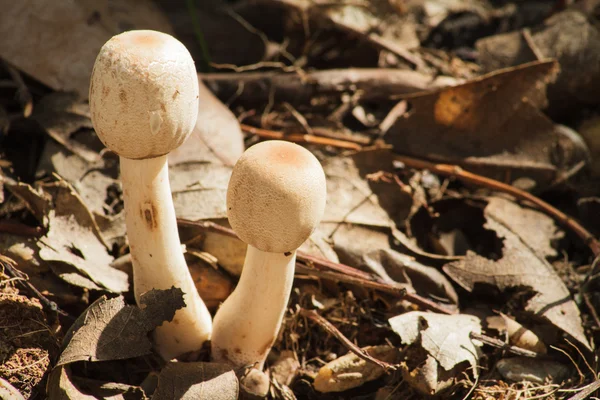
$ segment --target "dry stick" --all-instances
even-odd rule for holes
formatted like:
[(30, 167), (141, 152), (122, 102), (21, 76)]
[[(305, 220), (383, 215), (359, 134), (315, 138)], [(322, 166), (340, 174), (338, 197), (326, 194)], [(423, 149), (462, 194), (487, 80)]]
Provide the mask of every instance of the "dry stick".
[(585, 388), (575, 395), (569, 398), (568, 400), (583, 400), (589, 398), (595, 391), (600, 390), (600, 379), (597, 379), (597, 380), (590, 384), (585, 387)]
[(5, 221), (0, 221), (0, 232), (9, 234), (13, 235), (31, 237), (39, 237), (44, 234), (43, 230), (39, 227), (34, 227), (28, 226), (19, 222), (7, 220)]
[(242, 131), (249, 134), (253, 134), (263, 138), (285, 140), (298, 143), (304, 143), (324, 145), (345, 149), (354, 150), (359, 150), (363, 147), (358, 144), (342, 140), (321, 137), (309, 134), (299, 134), (297, 133), (287, 134), (280, 132), (254, 127), (244, 124), (240, 124)]
[(411, 168), (422, 169), (426, 169), (434, 173), (445, 176), (454, 177), (460, 181), (486, 187), (510, 194), (518, 199), (531, 202), (541, 210), (552, 217), (564, 227), (569, 229), (582, 239), (596, 257), (600, 255), (600, 243), (596, 238), (574, 219), (537, 197), (529, 193), (507, 184), (466, 171), (458, 166), (447, 164), (438, 164), (406, 156), (396, 156), (396, 159)]
[(481, 342), (490, 346), (505, 350), (516, 355), (527, 357), (534, 358), (539, 356), (539, 354), (533, 351), (521, 348), (516, 346), (510, 345), (496, 338), (491, 337), (473, 332), (470, 332), (470, 338), (472, 339), (481, 341)]
[(27, 275), (19, 270), (13, 265), (13, 261), (7, 257), (0, 255), (0, 266), (9, 277), (14, 278), (20, 278), (16, 281), (34, 296), (38, 298), (44, 309), (58, 314), (73, 319), (70, 315), (58, 307), (58, 306), (54, 301), (50, 300), (35, 288), (28, 280)]
[[(297, 271), (309, 274), (326, 279), (337, 281), (364, 287), (393, 295), (397, 298), (404, 299), (425, 309), (444, 314), (455, 314), (456, 312), (440, 305), (415, 293), (407, 293), (405, 289), (380, 280), (375, 276), (366, 272), (358, 270), (350, 266), (336, 263), (323, 259), (309, 255), (303, 252), (297, 251), (297, 259), (306, 263), (308, 265), (297, 264)], [(208, 221), (191, 221), (183, 219), (178, 219), (178, 225), (183, 226), (200, 228), (204, 230), (225, 235), (234, 238), (238, 238), (234, 231), (230, 229)]]
[(323, 317), (313, 310), (310, 310), (301, 308), (299, 311), (300, 315), (309, 319), (317, 324), (330, 334), (338, 339), (347, 349), (355, 354), (360, 358), (364, 360), (375, 364), (387, 371), (396, 370), (398, 366), (377, 359), (368, 354), (367, 352), (361, 349), (344, 336), (336, 327)]

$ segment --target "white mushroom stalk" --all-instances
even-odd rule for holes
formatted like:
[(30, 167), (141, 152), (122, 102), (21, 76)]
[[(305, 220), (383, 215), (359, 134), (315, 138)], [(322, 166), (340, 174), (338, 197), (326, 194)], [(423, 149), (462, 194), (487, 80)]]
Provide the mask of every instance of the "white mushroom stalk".
[(164, 323), (156, 329), (155, 342), (157, 350), (162, 357), (168, 360), (190, 351), (198, 350), (210, 337), (212, 326), (210, 314), (198, 294), (181, 250), (168, 174), (167, 154), (185, 141), (194, 128), (198, 111), (198, 81), (193, 60), (184, 45), (170, 35), (153, 31), (127, 31), (112, 38), (102, 47), (94, 65), (90, 87), (90, 108), (94, 127), (101, 141), (110, 149), (119, 155), (127, 233), (132, 259), (135, 297), (139, 304), (140, 295), (152, 289), (168, 289), (174, 286), (184, 291), (185, 307), (177, 311), (172, 321)]
[(261, 370), (266, 358), (277, 336), (288, 303), (293, 281), (297, 248), (307, 239), (317, 226), (323, 214), (326, 201), (326, 182), (323, 170), (318, 160), (307, 150), (300, 146), (284, 141), (267, 141), (249, 148), (236, 163), (228, 186), (227, 203), (229, 222), (238, 235), (248, 246), (243, 270), (237, 287), (215, 314), (211, 345), (213, 360), (228, 363), (236, 367), (255, 364)]

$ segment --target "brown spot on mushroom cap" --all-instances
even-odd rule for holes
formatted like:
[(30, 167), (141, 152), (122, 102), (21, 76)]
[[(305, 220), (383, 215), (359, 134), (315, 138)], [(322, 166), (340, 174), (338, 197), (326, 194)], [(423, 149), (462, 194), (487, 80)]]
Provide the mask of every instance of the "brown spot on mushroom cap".
[(253, 146), (246, 151), (235, 165), (229, 184), (227, 195), (228, 218), (232, 227), (244, 242), (266, 252), (284, 253), (294, 251), (307, 239), (317, 226), (324, 212), (326, 196), (326, 184), (324, 172), (318, 160), (309, 151), (298, 145), (283, 141), (268, 141)]
[(132, 159), (152, 158), (166, 154), (183, 143), (194, 128), (198, 111), (198, 80), (193, 59), (184, 45), (170, 35), (153, 31), (139, 30), (125, 32), (110, 39), (101, 49), (97, 57), (92, 73), (89, 96), (92, 122), (100, 140), (109, 148), (120, 156)]

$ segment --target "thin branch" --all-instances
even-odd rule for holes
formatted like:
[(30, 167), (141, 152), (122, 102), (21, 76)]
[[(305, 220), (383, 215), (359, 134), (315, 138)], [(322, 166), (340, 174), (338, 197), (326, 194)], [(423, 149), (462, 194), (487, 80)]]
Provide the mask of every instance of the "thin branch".
[(521, 348), (516, 346), (510, 345), (499, 339), (484, 335), (472, 332), (470, 334), (471, 339), (478, 340), (487, 345), (501, 349), (507, 351), (516, 355), (527, 357), (534, 358), (539, 356), (539, 354), (533, 351)]
[(377, 359), (373, 357), (353, 343), (347, 338), (332, 324), (326, 319), (313, 310), (303, 309), (301, 308), (298, 313), (316, 323), (327, 332), (339, 340), (347, 349), (355, 354), (360, 358), (366, 361), (377, 365), (386, 371), (393, 371), (397, 369), (397, 366)]
[(262, 138), (272, 139), (287, 140), (292, 142), (301, 143), (324, 145), (351, 150), (359, 150), (363, 148), (358, 144), (342, 140), (334, 139), (307, 134), (292, 133), (288, 134), (276, 131), (254, 127), (240, 123), (242, 130), (246, 133), (256, 135)]

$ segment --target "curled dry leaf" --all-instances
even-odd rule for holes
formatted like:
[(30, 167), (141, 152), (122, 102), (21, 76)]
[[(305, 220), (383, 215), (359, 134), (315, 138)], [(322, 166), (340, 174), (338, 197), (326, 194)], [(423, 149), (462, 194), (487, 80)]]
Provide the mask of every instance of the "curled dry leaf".
[(78, 361), (104, 361), (125, 359), (145, 355), (151, 352), (152, 344), (147, 337), (148, 333), (163, 322), (172, 320), (176, 311), (184, 306), (183, 295), (180, 289), (173, 288), (168, 290), (153, 290), (142, 295), (141, 302), (146, 306), (142, 308), (125, 304), (123, 297), (107, 299), (104, 295), (87, 308), (75, 322), (66, 335), (63, 342), (64, 349), (56, 365), (60, 366), (65, 365)]
[(173, 399), (188, 400), (204, 399), (225, 400), (234, 400), (238, 399), (239, 391), (239, 384), (235, 373), (230, 366), (214, 363), (193, 363), (171, 362), (161, 371), (158, 380), (158, 386), (152, 397), (153, 400), (169, 400)]
[(553, 80), (558, 71), (557, 64), (552, 61), (541, 61), (497, 71), (456, 86), (412, 96), (403, 96), (410, 104), (409, 117), (398, 119), (387, 135), (387, 140), (400, 153), (466, 167), (471, 171), (503, 181), (508, 173), (513, 181), (527, 177), (539, 186), (547, 185), (582, 161), (586, 162), (589, 158), (587, 147), (577, 135), (555, 124), (539, 110), (546, 105), (545, 88), (547, 83)]
[(47, 386), (47, 394), (49, 399), (58, 400), (70, 400), (74, 399), (79, 400), (96, 400), (96, 397), (84, 393), (73, 383), (70, 369), (66, 366), (56, 366), (50, 374)]
[[(351, 352), (330, 362), (321, 368), (314, 380), (314, 386), (315, 390), (324, 393), (345, 391), (362, 385), (365, 383), (379, 378), (385, 374), (385, 369), (379, 366), (365, 360)], [(386, 345), (370, 346), (361, 349), (371, 356), (379, 360), (394, 364), (398, 361), (399, 354), (399, 350), (394, 347)]]
[[(484, 228), (493, 231), (502, 242), (501, 257), (496, 260), (488, 259), (469, 250), (464, 259), (446, 264), (443, 269), (452, 279), (468, 291), (472, 291), (476, 284), (487, 284), (504, 291), (510, 288), (523, 287), (531, 288), (534, 296), (526, 303), (525, 310), (557, 327), (574, 338), (587, 350), (592, 350), (583, 329), (580, 313), (567, 288), (552, 266), (545, 259), (544, 246), (540, 247), (538, 239), (527, 239), (528, 236), (538, 234), (544, 230), (531, 230), (523, 230), (523, 216), (537, 214), (536, 219), (542, 220), (550, 218), (539, 212), (530, 210), (520, 216), (517, 212), (514, 222), (511, 218), (505, 218), (503, 212), (507, 209), (503, 205), (504, 199), (494, 199), (484, 210), (485, 223)], [(548, 221), (539, 224), (548, 233)], [(535, 252), (536, 247), (541, 253)]]

